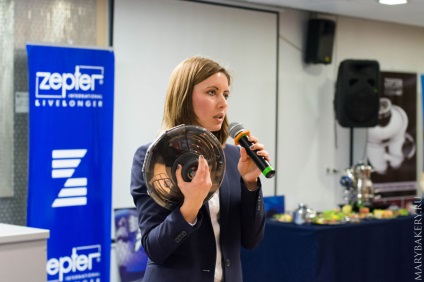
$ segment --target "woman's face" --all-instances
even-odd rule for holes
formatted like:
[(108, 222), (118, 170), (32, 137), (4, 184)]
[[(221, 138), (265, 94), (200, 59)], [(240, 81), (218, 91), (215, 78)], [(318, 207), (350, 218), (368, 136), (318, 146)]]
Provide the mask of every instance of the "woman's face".
[(224, 73), (218, 72), (205, 80), (194, 86), (192, 98), (194, 112), (197, 118), (199, 125), (212, 132), (215, 131), (219, 131), (226, 115), (228, 106), (227, 99), (230, 93), (229, 89), (228, 80)]

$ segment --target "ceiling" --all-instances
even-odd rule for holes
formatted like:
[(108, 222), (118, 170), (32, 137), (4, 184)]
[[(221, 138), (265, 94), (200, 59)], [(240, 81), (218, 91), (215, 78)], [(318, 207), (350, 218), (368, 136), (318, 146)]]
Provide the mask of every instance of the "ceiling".
[(424, 27), (424, 0), (408, 0), (408, 4), (398, 5), (383, 5), (378, 3), (378, 0), (244, 0), (244, 2), (287, 8), (291, 8), (296, 9), (323, 13), (328, 14), (340, 15), (361, 18), (397, 23), (410, 25)]

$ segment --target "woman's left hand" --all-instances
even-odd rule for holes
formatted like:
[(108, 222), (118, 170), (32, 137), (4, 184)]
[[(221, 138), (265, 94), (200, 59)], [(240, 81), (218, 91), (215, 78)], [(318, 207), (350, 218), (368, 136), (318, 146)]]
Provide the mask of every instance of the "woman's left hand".
[[(238, 165), (238, 169), (240, 174), (246, 185), (249, 190), (253, 190), (257, 188), (257, 184), (258, 178), (261, 173), (260, 169), (256, 165), (253, 160), (249, 157), (245, 149), (241, 146), (240, 151), (241, 156)], [(256, 152), (259, 156), (264, 157), (268, 161), (270, 161), (268, 152), (264, 149), (264, 145), (259, 143), (257, 137), (251, 136), (247, 138), (252, 143), (251, 150)]]

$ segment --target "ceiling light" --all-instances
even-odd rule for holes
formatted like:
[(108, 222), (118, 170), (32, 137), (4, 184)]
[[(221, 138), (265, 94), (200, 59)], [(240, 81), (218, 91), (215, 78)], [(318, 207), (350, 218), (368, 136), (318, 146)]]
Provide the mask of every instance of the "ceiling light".
[(379, 0), (379, 2), (380, 4), (393, 5), (406, 4), (407, 2), (407, 0)]

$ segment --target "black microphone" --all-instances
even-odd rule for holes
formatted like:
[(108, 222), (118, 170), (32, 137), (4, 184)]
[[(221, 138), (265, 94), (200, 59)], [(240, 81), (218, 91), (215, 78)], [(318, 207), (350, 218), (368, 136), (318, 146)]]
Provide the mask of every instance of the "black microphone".
[(275, 171), (269, 163), (264, 157), (257, 155), (256, 151), (251, 150), (250, 147), (253, 143), (248, 140), (248, 136), (250, 136), (250, 131), (244, 129), (242, 123), (234, 122), (229, 125), (229, 135), (234, 139), (235, 145), (240, 145), (245, 148), (250, 158), (254, 161), (257, 166), (261, 171), (266, 178), (271, 178), (275, 176)]

